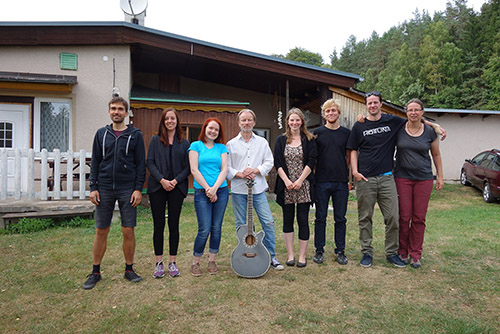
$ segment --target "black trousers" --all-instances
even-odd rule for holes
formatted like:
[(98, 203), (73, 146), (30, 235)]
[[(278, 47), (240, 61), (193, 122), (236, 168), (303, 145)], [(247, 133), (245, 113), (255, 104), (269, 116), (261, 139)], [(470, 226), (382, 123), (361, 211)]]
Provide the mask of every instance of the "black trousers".
[(149, 194), (149, 199), (153, 218), (154, 226), (153, 241), (155, 256), (163, 255), (164, 243), (164, 232), (166, 220), (165, 215), (168, 202), (168, 218), (169, 240), (169, 254), (173, 256), (177, 255), (179, 240), (179, 225), (180, 215), (184, 198), (183, 194), (176, 186), (174, 189), (168, 192), (163, 188), (153, 193)]
[(286, 204), (282, 206), (283, 216), (283, 233), (289, 233), (294, 232), (294, 228), (295, 208), (297, 208), (297, 218), (299, 234), (299, 240), (309, 240), (310, 235), (309, 224), (308, 220), (310, 203), (300, 203), (296, 204)]

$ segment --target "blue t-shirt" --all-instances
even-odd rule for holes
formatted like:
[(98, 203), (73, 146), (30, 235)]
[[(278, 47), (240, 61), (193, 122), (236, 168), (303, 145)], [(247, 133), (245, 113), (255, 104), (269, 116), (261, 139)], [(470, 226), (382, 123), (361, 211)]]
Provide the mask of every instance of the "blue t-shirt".
[[(221, 164), (222, 162), (221, 155), (229, 152), (224, 144), (214, 143), (214, 145), (211, 149), (207, 148), (205, 144), (201, 141), (195, 141), (189, 146), (188, 152), (192, 150), (198, 153), (198, 168), (207, 183), (210, 187), (214, 185), (221, 171)], [(203, 189), (203, 188), (194, 178), (194, 188), (199, 189)], [(227, 182), (225, 179), (223, 183), (220, 187), (227, 187)]]

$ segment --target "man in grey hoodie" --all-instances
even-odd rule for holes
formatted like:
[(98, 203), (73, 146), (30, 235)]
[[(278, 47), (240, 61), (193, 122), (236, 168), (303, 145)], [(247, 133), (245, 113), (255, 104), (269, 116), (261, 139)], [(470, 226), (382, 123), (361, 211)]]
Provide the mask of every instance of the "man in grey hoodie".
[(128, 114), (128, 104), (126, 100), (120, 97), (115, 97), (108, 104), (108, 112), (112, 121), (111, 125), (98, 129), (94, 138), (90, 174), (90, 201), (96, 205), (96, 232), (93, 247), (93, 270), (83, 285), (83, 289), (92, 289), (101, 278), (100, 269), (100, 264), (106, 250), (107, 240), (115, 204), (118, 200), (121, 218), (123, 238), (123, 250), (126, 264), (124, 277), (132, 282), (138, 282), (143, 279), (132, 269), (134, 259), (135, 245), (136, 208), (141, 202), (143, 184), (145, 180), (145, 150), (143, 137), (141, 131), (130, 125), (125, 124), (125, 119)]

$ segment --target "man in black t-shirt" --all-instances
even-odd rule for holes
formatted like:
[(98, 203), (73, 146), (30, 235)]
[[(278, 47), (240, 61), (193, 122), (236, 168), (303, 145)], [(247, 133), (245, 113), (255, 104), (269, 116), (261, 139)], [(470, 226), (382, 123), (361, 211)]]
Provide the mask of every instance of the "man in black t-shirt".
[(316, 215), (314, 241), (316, 253), (312, 260), (318, 264), (323, 263), (323, 256), (325, 243), (326, 221), (328, 214), (328, 205), (331, 197), (334, 213), (334, 219), (335, 223), (334, 227), (335, 251), (338, 263), (344, 265), (348, 263), (345, 253), (346, 219), (347, 203), (349, 194), (348, 183), (348, 174), (349, 152), (346, 151), (346, 145), (350, 134), (350, 130), (339, 125), (340, 108), (340, 101), (332, 99), (328, 99), (322, 106), (321, 115), (326, 121), (325, 126), (315, 129), (314, 134), (317, 135), (316, 142), (318, 150), (317, 163), (315, 172), (316, 184)]
[(399, 228), (398, 199), (393, 174), (393, 161), (397, 132), (404, 124), (406, 120), (397, 116), (381, 113), (382, 99), (380, 92), (372, 92), (365, 95), (366, 107), (369, 114), (363, 123), (357, 122), (353, 126), (346, 148), (352, 150), (350, 155), (353, 176), (357, 184), (356, 191), (358, 202), (358, 214), (361, 248), (363, 255), (360, 265), (364, 267), (370, 267), (373, 259), (372, 234), (372, 218), (376, 201), (384, 217), (385, 229), (385, 251), (387, 260), (397, 267), (406, 267), (397, 254), (399, 243)]

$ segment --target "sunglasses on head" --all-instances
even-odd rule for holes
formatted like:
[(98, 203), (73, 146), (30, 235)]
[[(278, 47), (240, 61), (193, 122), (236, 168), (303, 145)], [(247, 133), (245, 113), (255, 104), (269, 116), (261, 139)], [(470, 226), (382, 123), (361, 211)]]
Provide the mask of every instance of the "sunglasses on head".
[(365, 94), (365, 97), (375, 96), (380, 97), (381, 95), (382, 94), (378, 91), (371, 91), (373, 92), (369, 92)]

